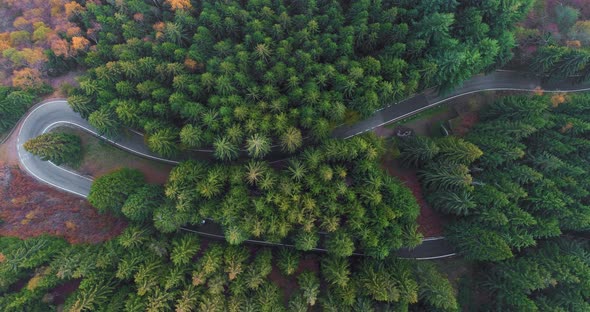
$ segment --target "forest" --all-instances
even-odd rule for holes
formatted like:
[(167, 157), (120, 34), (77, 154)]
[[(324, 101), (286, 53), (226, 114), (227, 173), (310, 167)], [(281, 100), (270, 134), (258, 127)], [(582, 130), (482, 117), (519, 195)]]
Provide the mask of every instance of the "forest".
[(514, 45), (513, 26), (528, 10), (532, 1), (513, 1), (510, 9), (499, 3), (440, 1), (361, 1), (351, 2), (325, 1), (247, 1), (204, 2), (173, 1), (169, 9), (164, 3), (133, 0), (107, 6), (89, 3), (74, 17), (84, 30), (91, 28), (94, 21), (99, 21), (101, 29), (96, 38), (96, 43), (84, 57), (83, 63), (88, 69), (80, 83), (80, 88), (68, 98), (72, 107), (103, 133), (114, 136), (121, 127), (131, 127), (147, 134), (149, 146), (160, 155), (171, 156), (183, 150), (213, 147), (219, 159), (232, 159), (236, 157), (231, 151), (263, 147), (258, 154), (250, 153), (250, 157), (263, 157), (272, 145), (279, 145), (283, 151), (292, 153), (302, 147), (301, 139), (318, 142), (328, 137), (335, 126), (370, 115), (375, 110), (431, 86), (448, 90), (475, 74), (502, 66), (511, 58)]
[[(44, 236), (23, 241), (15, 238), (0, 237), (1, 256), (0, 260), (0, 291), (13, 290), (0, 298), (0, 305), (3, 311), (53, 311), (55, 302), (65, 301), (65, 311), (307, 311), (314, 306), (326, 311), (370, 311), (374, 309), (407, 309), (408, 304), (418, 304), (423, 307), (456, 310), (457, 304), (448, 281), (430, 263), (419, 263), (390, 258), (386, 267), (380, 260), (325, 257), (321, 261), (321, 265), (290, 249), (258, 249), (217, 244), (203, 244), (197, 236), (181, 233), (172, 235), (159, 234), (150, 227), (129, 226), (119, 238), (100, 245), (87, 246), (79, 245), (70, 246), (62, 240)], [(287, 276), (291, 285), (298, 285), (287, 299), (276, 285), (277, 274)], [(70, 289), (72, 284), (79, 285), (74, 292), (65, 294), (63, 290)], [(304, 262), (317, 264), (304, 266)]]
[[(487, 286), (494, 290), (500, 309), (524, 311), (545, 311), (555, 309), (571, 299), (572, 311), (582, 311), (590, 308), (586, 286), (577, 284), (588, 272), (587, 233), (590, 228), (590, 185), (586, 178), (590, 168), (587, 160), (590, 143), (586, 135), (590, 129), (590, 96), (585, 94), (568, 96), (509, 96), (500, 99), (479, 113), (481, 120), (464, 138), (448, 137), (440, 139), (417, 137), (400, 142), (400, 156), (408, 165), (420, 168), (420, 178), (428, 200), (435, 209), (454, 216), (454, 221), (447, 229), (447, 236), (467, 259), (489, 262), (494, 271)], [(562, 267), (579, 271), (567, 273), (560, 271)], [(510, 272), (517, 272), (528, 279), (512, 276)], [(543, 276), (550, 276), (555, 282), (547, 283)], [(531, 266), (532, 273), (518, 269)], [(580, 266), (568, 267), (567, 260)], [(443, 153), (453, 144), (452, 153)], [(539, 290), (549, 288), (545, 293)]]
[[(115, 139), (130, 129), (144, 133), (146, 146), (159, 155), (172, 158), (189, 154), (191, 150), (212, 150), (214, 160), (188, 159), (175, 167), (164, 185), (148, 184), (140, 171), (123, 168), (95, 179), (87, 200), (101, 213), (113, 215), (129, 224), (117, 238), (98, 244), (70, 244), (58, 237), (42, 236), (23, 239), (0, 236), (0, 311), (458, 311), (463, 309), (456, 286), (437, 263), (396, 258), (395, 251), (420, 245), (423, 238), (416, 221), (421, 209), (410, 188), (383, 168), (388, 155), (416, 170), (427, 202), (451, 220), (444, 233), (462, 258), (477, 264), (477, 302), (488, 311), (581, 311), (590, 310), (590, 261), (587, 234), (590, 227), (590, 185), (587, 180), (590, 121), (590, 96), (504, 96), (479, 113), (479, 122), (464, 136), (382, 139), (371, 133), (344, 140), (330, 138), (333, 128), (371, 116), (376, 110), (424, 90), (448, 92), (476, 74), (490, 72), (509, 63), (524, 31), (515, 25), (542, 1), (368, 0), (351, 1), (315, 0), (192, 1), (188, 0), (62, 1), (3, 1), (0, 5), (1, 24), (0, 43), (3, 86), (0, 90), (0, 132), (8, 131), (40, 95), (49, 93), (49, 80), (74, 68), (82, 71), (77, 87), (67, 91), (69, 105), (104, 135)], [(535, 50), (534, 71), (553, 78), (589, 77), (584, 35), (586, 10), (572, 2), (550, 7), (563, 36)], [(48, 133), (24, 143), (24, 149), (57, 165), (79, 161), (80, 138), (68, 134)], [(211, 222), (221, 227), (225, 240), (216, 241), (191, 233), (189, 228)], [(244, 243), (249, 239), (294, 245), (277, 249)]]
[(85, 37), (90, 35), (97, 30), (96, 26), (88, 28), (84, 31), (71, 19), (82, 6), (78, 3), (73, 1), (59, 0), (46, 1), (42, 0), (6, 0), (0, 3), (0, 51), (3, 55), (0, 59), (0, 79), (3, 85), (7, 85), (23, 89), (38, 89), (48, 82), (47, 78), (61, 75), (74, 68), (76, 64), (75, 58), (83, 54), (90, 45), (90, 41)]
[(39, 97), (33, 92), (12, 88), (4, 86), (0, 86), (0, 135), (10, 130), (24, 114), (29, 107), (33, 105), (34, 101)]
[[(316, 148), (307, 148), (300, 155), (289, 158), (281, 167), (262, 161), (251, 160), (246, 164), (228, 166), (192, 161), (184, 162), (174, 168), (164, 189), (145, 185), (141, 173), (125, 169), (101, 177), (94, 182), (88, 198), (91, 204), (101, 211), (110, 211), (138, 222), (153, 221), (153, 226), (162, 232), (173, 232), (188, 224), (200, 224), (203, 219), (210, 219), (224, 227), (226, 241), (234, 246), (250, 238), (261, 238), (266, 241), (277, 242), (292, 241), (297, 249), (305, 251), (321, 246), (336, 256), (348, 257), (356, 250), (378, 259), (384, 259), (393, 251), (402, 247), (412, 247), (421, 243), (421, 236), (417, 230), (416, 218), (419, 212), (419, 207), (409, 189), (380, 169), (377, 161), (382, 154), (383, 142), (373, 136), (363, 136), (346, 141), (338, 140), (329, 141)], [(321, 233), (325, 234), (325, 243), (319, 246)]]
[[(476, 260), (497, 261), (513, 257), (515, 252), (527, 247), (535, 246), (539, 240), (558, 236), (573, 231), (587, 231), (590, 227), (590, 213), (588, 203), (590, 186), (584, 178), (589, 170), (586, 160), (587, 150), (590, 146), (586, 134), (590, 129), (589, 95), (575, 95), (552, 103), (549, 97), (534, 97), (522, 96), (502, 98), (480, 113), (481, 120), (464, 139), (450, 137), (437, 140), (421, 137), (401, 142), (401, 155), (407, 163), (421, 168), (421, 178), (423, 186), (428, 192), (428, 198), (435, 208), (449, 214), (458, 216), (457, 221), (449, 230), (449, 237), (465, 252), (465, 256)], [(453, 152), (468, 151), (469, 157), (442, 152), (453, 144), (453, 140), (467, 145), (460, 148), (452, 147)]]
[(85, 47), (73, 43), (77, 42), (90, 42), (82, 36), (81, 30), (73, 21), (69, 21), (69, 17), (72, 13), (71, 9), (73, 5), (81, 6), (75, 2), (69, 2), (62, 0), (45, 1), (39, 0), (5, 0), (0, 5), (0, 138), (7, 133), (33, 104), (42, 96), (52, 92), (48, 79), (65, 73), (76, 66), (75, 56), (79, 56), (79, 52), (83, 52)]

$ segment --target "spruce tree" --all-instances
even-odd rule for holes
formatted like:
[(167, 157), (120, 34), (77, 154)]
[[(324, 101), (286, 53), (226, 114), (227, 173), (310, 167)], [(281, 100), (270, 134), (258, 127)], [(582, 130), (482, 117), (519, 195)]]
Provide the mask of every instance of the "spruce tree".
[(79, 162), (81, 158), (81, 141), (78, 136), (64, 133), (52, 133), (43, 134), (26, 142), (23, 146), (27, 151), (35, 155), (40, 156), (43, 161), (50, 161), (58, 165), (65, 164), (63, 163), (75, 164)]

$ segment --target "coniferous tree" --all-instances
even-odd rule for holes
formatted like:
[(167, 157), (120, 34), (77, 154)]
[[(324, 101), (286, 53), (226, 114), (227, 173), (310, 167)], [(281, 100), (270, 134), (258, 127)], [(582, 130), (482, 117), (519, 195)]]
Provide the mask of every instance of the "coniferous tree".
[(439, 153), (440, 149), (438, 145), (434, 141), (427, 137), (420, 136), (416, 136), (405, 139), (399, 140), (400, 146), (400, 156), (401, 160), (408, 164), (412, 166), (419, 166), (431, 160)]
[(327, 257), (322, 260), (321, 271), (323, 276), (328, 282), (339, 287), (346, 287), (349, 282), (350, 278), (350, 266), (349, 262), (347, 258), (333, 257)]
[(168, 157), (175, 155), (178, 152), (177, 147), (178, 133), (173, 129), (167, 128), (158, 131), (148, 137), (147, 140), (148, 145), (151, 150), (163, 156)]
[(214, 153), (215, 157), (221, 160), (225, 160), (227, 161), (236, 159), (238, 155), (238, 149), (236, 145), (231, 142), (225, 137), (221, 137), (215, 141), (213, 145), (215, 150)]
[(104, 135), (108, 137), (111, 137), (115, 135), (119, 132), (119, 124), (111, 112), (107, 109), (103, 109), (92, 112), (89, 116), (88, 120), (90, 124), (97, 129), (100, 135)]
[(300, 256), (297, 252), (291, 249), (285, 248), (280, 248), (277, 260), (277, 265), (281, 271), (285, 275), (293, 275), (297, 269), (299, 265), (299, 260)]
[(250, 156), (254, 158), (262, 158), (270, 152), (271, 146), (270, 140), (266, 136), (255, 134), (246, 140), (246, 148)]
[(50, 161), (58, 165), (65, 164), (63, 163), (75, 164), (81, 160), (81, 141), (78, 136), (64, 133), (45, 133), (24, 143), (23, 146), (27, 151), (35, 155), (40, 156), (42, 160)]
[(419, 286), (419, 298), (432, 307), (446, 311), (458, 311), (459, 305), (455, 296), (453, 287), (446, 276), (440, 273), (432, 263), (422, 262), (416, 262), (413, 267), (414, 272)]
[(585, 259), (586, 250), (586, 244), (564, 239), (554, 241), (543, 242), (539, 247), (527, 250), (521, 257), (509, 260), (496, 265), (487, 275), (487, 279), (484, 284), (487, 289), (492, 292), (494, 306), (499, 309), (539, 310), (565, 309), (575, 311), (589, 308), (588, 300), (587, 283), (583, 282), (590, 274), (590, 267)]
[(122, 213), (129, 219), (133, 221), (144, 222), (152, 219), (153, 211), (164, 201), (164, 193), (162, 187), (158, 185), (146, 185), (129, 196), (121, 209)]
[(98, 178), (92, 184), (88, 198), (88, 201), (101, 212), (112, 212), (116, 214), (121, 214), (121, 209), (127, 199), (140, 188), (144, 186), (144, 178), (142, 173), (136, 170), (124, 168)]
[(313, 272), (305, 271), (298, 276), (297, 279), (300, 288), (301, 288), (303, 297), (306, 301), (309, 306), (314, 306), (317, 300), (318, 294), (319, 296), (320, 286), (319, 279)]

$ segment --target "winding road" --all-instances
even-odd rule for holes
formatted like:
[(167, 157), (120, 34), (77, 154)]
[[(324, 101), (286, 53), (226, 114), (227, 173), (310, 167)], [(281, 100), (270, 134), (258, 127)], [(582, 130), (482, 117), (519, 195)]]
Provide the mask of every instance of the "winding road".
[[(56, 127), (66, 125), (78, 127), (124, 150), (143, 157), (176, 165), (181, 159), (164, 159), (151, 152), (144, 143), (144, 138), (140, 133), (130, 132), (117, 138), (109, 138), (102, 136), (88, 122), (73, 111), (64, 99), (42, 102), (31, 109), (23, 119), (18, 129), (17, 148), (21, 167), (37, 179), (54, 187), (79, 196), (87, 197), (92, 183), (92, 178), (67, 170), (52, 163), (43, 161), (24, 150), (23, 145), (26, 141), (47, 132)], [(478, 75), (467, 81), (459, 88), (448, 94), (440, 95), (433, 90), (429, 90), (383, 108), (370, 117), (352, 125), (339, 127), (332, 133), (335, 138), (348, 138), (371, 130), (377, 127), (406, 118), (421, 111), (461, 96), (478, 92), (495, 90), (512, 91), (536, 91), (540, 89), (546, 92), (578, 92), (590, 90), (590, 83), (582, 84), (574, 84), (567, 81), (555, 83), (543, 83), (539, 78), (518, 72), (506, 71), (497, 71), (487, 75)], [(399, 257), (423, 260), (451, 257), (455, 255), (453, 248), (444, 237), (426, 238), (423, 243), (412, 250), (404, 249), (397, 251)], [(196, 232), (202, 235), (223, 239), (223, 233), (219, 227), (209, 222), (195, 229), (183, 228), (183, 230)], [(201, 158), (211, 158), (211, 151), (207, 150), (190, 152)], [(247, 240), (247, 242), (266, 245), (282, 245), (256, 240)], [(326, 251), (318, 247), (315, 251)]]

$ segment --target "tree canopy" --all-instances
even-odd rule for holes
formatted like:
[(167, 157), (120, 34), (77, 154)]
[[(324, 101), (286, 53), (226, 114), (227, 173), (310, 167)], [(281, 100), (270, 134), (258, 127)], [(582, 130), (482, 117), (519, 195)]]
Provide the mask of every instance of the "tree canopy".
[(302, 146), (302, 138), (318, 141), (328, 137), (332, 129), (351, 115), (369, 116), (377, 109), (429, 87), (452, 88), (473, 75), (505, 64), (511, 55), (513, 24), (527, 12), (532, 0), (513, 0), (510, 6), (500, 3), (440, 1), (361, 1), (346, 3), (331, 0), (291, 2), (262, 0), (243, 2), (233, 1), (204, 1), (196, 5), (187, 1), (146, 2), (138, 1), (115, 5), (100, 5), (89, 3), (72, 17), (86, 30), (92, 28), (96, 20), (100, 25), (101, 32), (92, 32), (92, 41), (97, 44), (85, 54), (84, 63), (89, 69), (80, 82), (80, 87), (72, 97), (74, 110), (90, 118), (92, 124), (104, 133), (121, 125), (138, 129), (146, 133), (148, 146), (164, 156), (174, 154), (177, 150), (213, 146), (219, 159), (230, 160), (235, 158), (237, 149), (244, 149), (253, 158), (264, 158), (272, 145), (292, 154)]
[[(461, 216), (448, 228), (448, 238), (469, 258), (480, 260), (497, 261), (513, 257), (515, 253), (527, 247), (535, 246), (540, 240), (559, 236), (564, 232), (589, 230), (590, 226), (589, 194), (590, 190), (586, 177), (590, 168), (585, 160), (590, 143), (586, 136), (590, 128), (590, 112), (587, 107), (590, 99), (587, 95), (573, 95), (557, 101), (545, 96), (531, 96), (503, 97), (480, 113), (481, 121), (465, 136), (465, 141), (452, 137), (432, 141), (426, 144), (427, 138), (415, 139), (401, 145), (401, 155), (416, 149), (440, 150), (432, 159), (418, 162), (413, 158), (405, 158), (410, 165), (419, 164), (422, 168), (422, 185), (430, 191), (427, 197), (434, 207), (444, 212)], [(445, 146), (452, 146), (462, 141), (463, 148), (454, 147), (445, 153)]]
[(6, 132), (11, 129), (25, 112), (33, 103), (36, 99), (36, 95), (31, 92), (19, 90), (3, 86), (0, 86), (0, 133)]
[(493, 301), (492, 305), (499, 309), (526, 311), (549, 311), (554, 310), (581, 311), (590, 309), (589, 283), (587, 281), (590, 276), (590, 264), (587, 257), (588, 253), (587, 242), (580, 242), (569, 239), (561, 239), (541, 243), (538, 247), (527, 250), (520, 257), (506, 261), (497, 265), (487, 274), (487, 278), (484, 282), (485, 288), (492, 293)]
[[(123, 168), (98, 178), (92, 184), (88, 198), (89, 202), (102, 213), (109, 212), (119, 215), (123, 206), (129, 197), (144, 185), (144, 178), (142, 173), (137, 170), (125, 168)], [(132, 209), (125, 209), (126, 212)]]
[[(306, 311), (313, 308), (329, 311), (340, 311), (358, 308), (362, 311), (377, 309), (405, 309), (417, 303), (428, 309), (436, 308), (451, 312), (456, 301), (453, 293), (445, 292), (451, 285), (446, 278), (432, 267), (419, 266), (409, 261), (389, 258), (384, 262), (368, 259), (359, 263), (345, 258), (323, 263), (321, 269), (313, 266), (306, 270), (299, 264), (301, 255), (291, 250), (289, 267), (300, 268), (280, 283), (273, 271), (278, 262), (284, 261), (284, 253), (278, 255), (269, 249), (227, 245), (212, 243), (201, 245), (199, 237), (189, 233), (161, 234), (148, 226), (131, 225), (116, 239), (96, 245), (70, 245), (60, 239), (45, 236), (26, 240), (0, 236), (0, 310), (8, 312), (30, 311), (34, 312), (53, 311), (65, 298), (64, 311), (241, 311), (245, 309), (268, 311)], [(332, 282), (334, 274), (344, 274), (346, 279), (338, 285), (320, 287), (328, 278)], [(441, 286), (441, 290), (432, 290), (431, 285)], [(308, 260), (317, 261), (313, 255)]]
[(417, 228), (415, 221), (420, 209), (409, 189), (380, 169), (376, 162), (383, 150), (383, 143), (374, 136), (364, 136), (346, 140), (330, 140), (316, 147), (309, 147), (281, 165), (272, 165), (264, 161), (252, 160), (243, 165), (210, 164), (194, 161), (187, 161), (174, 168), (166, 185), (166, 194), (173, 202), (173, 208), (160, 210), (162, 220), (169, 220), (171, 224), (170, 230), (181, 225), (180, 218), (186, 223), (194, 223), (206, 218), (212, 218), (226, 229), (226, 239), (232, 244), (237, 244), (248, 238), (261, 238), (272, 241), (280, 241), (290, 237), (299, 249), (306, 250), (317, 247), (320, 232), (328, 233), (326, 247), (337, 256), (349, 256), (357, 248), (375, 257), (384, 258), (393, 250), (410, 244)]

